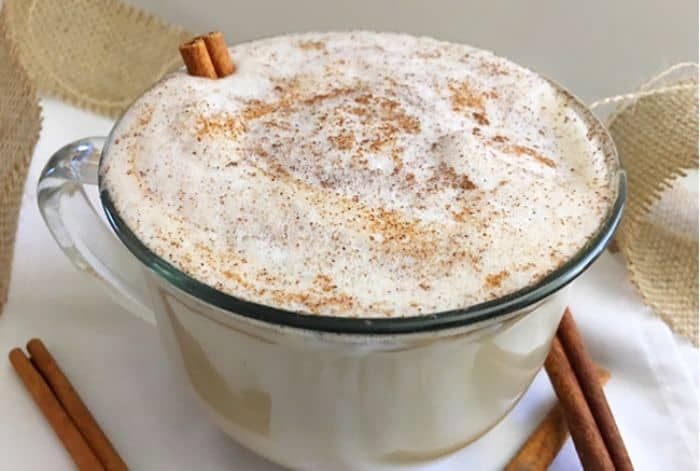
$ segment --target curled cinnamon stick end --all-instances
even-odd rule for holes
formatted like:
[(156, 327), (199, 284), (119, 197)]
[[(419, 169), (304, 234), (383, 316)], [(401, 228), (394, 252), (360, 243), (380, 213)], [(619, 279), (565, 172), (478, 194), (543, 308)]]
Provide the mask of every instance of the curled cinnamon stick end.
[(221, 78), (229, 75), (235, 72), (235, 67), (231, 59), (223, 34), (219, 31), (214, 31), (202, 36), (208, 52), (218, 77)]
[[(504, 471), (547, 471), (569, 436), (569, 431), (560, 405), (556, 404), (539, 424), (519, 450), (504, 469)], [(598, 366), (598, 378), (602, 386), (610, 379), (610, 373)]]
[(236, 69), (231, 59), (223, 34), (219, 31), (214, 31), (202, 36), (199, 36), (188, 42), (181, 45), (179, 49), (188, 72), (191, 75), (213, 79), (225, 77), (232, 74)]
[(187, 71), (190, 75), (213, 79), (217, 79), (217, 74), (204, 41), (200, 36), (192, 40), (181, 45), (179, 50), (185, 64)]

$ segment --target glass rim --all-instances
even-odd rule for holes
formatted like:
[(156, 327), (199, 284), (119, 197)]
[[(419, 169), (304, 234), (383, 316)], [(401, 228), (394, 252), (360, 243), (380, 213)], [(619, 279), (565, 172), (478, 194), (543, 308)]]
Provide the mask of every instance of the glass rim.
[[(466, 307), (405, 317), (343, 317), (301, 313), (251, 301), (225, 293), (198, 280), (182, 271), (150, 250), (130, 229), (118, 213), (108, 193), (102, 186), (102, 172), (98, 172), (98, 182), (100, 199), (108, 221), (118, 238), (142, 264), (176, 288), (200, 300), (230, 313), (270, 324), (306, 330), (339, 334), (376, 335), (405, 334), (440, 330), (459, 327), (500, 318), (533, 305), (560, 290), (582, 274), (605, 250), (621, 221), (627, 192), (626, 175), (622, 167), (612, 139), (605, 128), (584, 103), (554, 81), (547, 79), (556, 89), (572, 101), (572, 105), (601, 140), (603, 153), (615, 164), (611, 185), (616, 185), (616, 195), (605, 219), (596, 232), (583, 247), (565, 263), (534, 284), (498, 298)], [(106, 151), (121, 117), (115, 124), (106, 140), (102, 155)]]

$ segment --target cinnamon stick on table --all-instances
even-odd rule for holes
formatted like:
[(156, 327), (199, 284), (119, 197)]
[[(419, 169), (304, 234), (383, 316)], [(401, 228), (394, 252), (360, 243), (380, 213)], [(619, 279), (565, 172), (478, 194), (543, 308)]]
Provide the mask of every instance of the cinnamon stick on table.
[(581, 462), (585, 470), (606, 471), (615, 471), (612, 461), (597, 425), (584, 395), (558, 336), (553, 339), (550, 352), (545, 361), (545, 367), (562, 409), (568, 427)]
[(597, 367), (590, 357), (571, 313), (567, 307), (556, 334), (561, 341), (567, 357), (575, 373), (579, 384), (588, 404), (610, 456), (616, 471), (632, 471), (633, 467), (619, 431), (597, 376)]
[(38, 406), (72, 458), (79, 470), (92, 471), (97, 471), (105, 469), (59, 402), (41, 375), (20, 348), (15, 348), (9, 354), (10, 361), (18, 375)]
[(198, 36), (192, 40), (181, 45), (179, 49), (189, 74), (195, 76), (204, 77), (212, 79), (221, 78), (230, 75), (235, 71), (235, 67), (232, 61), (224, 38), (221, 32), (215, 31), (202, 36)]
[[(546, 471), (552, 463), (570, 435), (560, 405), (556, 404), (539, 424), (504, 469), (504, 471)], [(598, 376), (601, 386), (605, 384), (611, 376), (608, 371), (598, 367)]]
[(51, 354), (39, 339), (31, 339), (27, 345), (27, 349), (31, 356), (31, 361), (41, 373), (63, 407), (100, 461), (108, 471), (117, 471), (128, 470), (127, 466), (100, 427)]

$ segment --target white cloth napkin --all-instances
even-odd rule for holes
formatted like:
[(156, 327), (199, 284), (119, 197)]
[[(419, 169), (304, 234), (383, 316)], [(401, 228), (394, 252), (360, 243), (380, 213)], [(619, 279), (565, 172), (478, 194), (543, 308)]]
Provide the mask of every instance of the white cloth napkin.
[[(9, 302), (0, 318), (0, 351), (3, 356), (14, 346), (24, 346), (31, 337), (41, 337), (73, 381), (81, 395), (131, 468), (137, 470), (245, 470), (268, 471), (281, 469), (243, 449), (209, 422), (174, 372), (160, 346), (156, 328), (128, 314), (111, 302), (95, 283), (77, 272), (60, 252), (40, 218), (34, 193), (38, 174), (51, 153), (69, 141), (92, 135), (106, 135), (112, 122), (53, 100), (43, 100), (44, 124), (28, 180), (20, 222)], [(641, 303), (626, 277), (625, 267), (619, 259), (606, 253), (574, 286), (571, 306), (594, 359), (613, 373), (605, 390), (637, 470), (690, 470), (698, 468), (698, 350), (679, 343), (663, 322), (652, 316)], [(0, 469), (69, 470), (73, 464), (16, 376), (7, 360), (0, 360)], [(547, 377), (541, 372), (526, 395), (502, 423), (469, 447), (430, 465), (405, 468), (414, 470), (501, 469), (555, 401)], [(570, 439), (552, 467), (556, 470), (581, 469)]]

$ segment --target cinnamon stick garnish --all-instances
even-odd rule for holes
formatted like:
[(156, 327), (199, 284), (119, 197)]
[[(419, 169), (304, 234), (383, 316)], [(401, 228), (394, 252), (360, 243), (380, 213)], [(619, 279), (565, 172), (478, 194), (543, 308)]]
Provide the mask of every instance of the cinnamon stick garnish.
[(71, 419), (75, 424), (99, 460), (108, 471), (127, 470), (127, 466), (100, 427), (58, 364), (42, 342), (38, 339), (31, 339), (27, 345), (27, 349), (31, 356), (31, 361), (40, 372)]
[(558, 337), (554, 337), (551, 349), (545, 361), (545, 367), (562, 409), (565, 420), (581, 462), (585, 470), (598, 471), (614, 471), (613, 463), (591, 411), (562, 345)]
[(93, 471), (105, 469), (76, 426), (61, 405), (58, 400), (41, 375), (23, 352), (18, 347), (9, 352), (9, 359), (16, 372), (68, 452), (79, 470)]
[(187, 70), (190, 75), (213, 79), (217, 79), (217, 74), (209, 54), (205, 43), (202, 38), (198, 37), (190, 41), (182, 44), (179, 49)]
[(214, 31), (202, 36), (196, 37), (192, 40), (181, 45), (179, 49), (188, 72), (190, 75), (209, 78), (213, 79), (225, 77), (231, 74), (235, 71), (235, 67), (231, 59), (223, 34), (219, 31)]
[[(557, 404), (551, 409), (504, 469), (504, 471), (546, 471), (557, 456), (569, 436), (569, 431), (565, 421), (561, 406)], [(610, 373), (598, 367), (598, 377), (602, 386), (610, 379)]]
[(212, 63), (216, 71), (218, 77), (221, 78), (230, 75), (235, 71), (235, 67), (233, 63), (225, 40), (223, 34), (219, 31), (214, 31), (202, 36)]
[(597, 369), (595, 364), (588, 353), (580, 333), (569, 309), (567, 307), (557, 332), (557, 336), (560, 340), (566, 355), (570, 363), (596, 423), (616, 471), (633, 471), (633, 466), (597, 376)]

